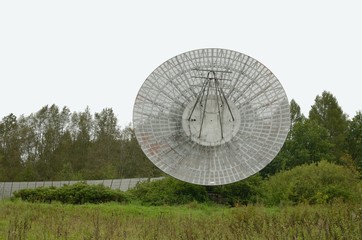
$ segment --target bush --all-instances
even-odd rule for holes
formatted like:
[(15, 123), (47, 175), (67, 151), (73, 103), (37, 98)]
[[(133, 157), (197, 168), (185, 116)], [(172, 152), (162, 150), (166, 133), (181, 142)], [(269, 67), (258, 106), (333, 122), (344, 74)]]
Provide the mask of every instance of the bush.
[(262, 196), (262, 186), (263, 180), (259, 173), (254, 175), (243, 180), (223, 186), (210, 187), (210, 190), (214, 195), (217, 199), (213, 199), (215, 202), (220, 203), (227, 204), (231, 206), (244, 205), (257, 203)]
[(143, 204), (150, 205), (170, 205), (185, 204), (193, 202), (197, 202), (200, 203), (213, 201), (219, 204), (225, 204), (233, 206), (240, 204), (256, 203), (261, 195), (262, 180), (261, 177), (257, 174), (245, 180), (224, 186), (202, 186), (184, 182), (171, 177), (167, 177), (161, 180), (150, 182), (139, 183), (134, 189), (129, 190), (130, 195), (137, 201)]
[(128, 198), (126, 194), (118, 190), (114, 190), (107, 188), (102, 185), (89, 185), (85, 183), (77, 183), (72, 185), (65, 185), (61, 188), (49, 187), (42, 187), (34, 189), (24, 189), (14, 193), (14, 197), (20, 198), (25, 201), (34, 202), (47, 202), (58, 201), (62, 203), (73, 204), (96, 203), (101, 203), (114, 201), (115, 202), (127, 202)]
[(208, 200), (208, 195), (206, 190), (204, 186), (196, 185), (184, 182), (170, 177), (165, 178), (157, 181), (138, 183), (134, 189), (129, 190), (129, 192), (133, 198), (143, 204), (150, 205), (171, 205), (184, 204), (189, 203), (195, 201), (200, 202), (204, 202)]
[(361, 188), (360, 181), (355, 173), (348, 168), (330, 163), (326, 161), (318, 162), (320, 163), (299, 166), (287, 171), (276, 174), (264, 183), (265, 195), (265, 202), (267, 205), (294, 204), (302, 203), (315, 204), (330, 203), (337, 200), (340, 200), (344, 202), (356, 202), (361, 201)]
[(54, 200), (55, 195), (55, 191), (56, 191), (54, 187), (39, 187), (41, 188), (31, 189), (23, 189), (18, 191), (14, 193), (14, 195), (16, 198), (20, 198), (23, 200), (31, 202), (44, 202), (49, 203)]

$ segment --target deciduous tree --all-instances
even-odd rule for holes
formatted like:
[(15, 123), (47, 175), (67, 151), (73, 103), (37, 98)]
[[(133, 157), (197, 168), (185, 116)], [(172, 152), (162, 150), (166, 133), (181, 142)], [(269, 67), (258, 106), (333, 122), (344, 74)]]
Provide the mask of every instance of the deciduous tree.
[(348, 152), (351, 156), (355, 163), (362, 172), (362, 112), (358, 111), (357, 113), (349, 123), (348, 127), (348, 131), (346, 141), (346, 145)]
[(347, 115), (343, 113), (342, 109), (339, 105), (337, 100), (330, 92), (324, 91), (321, 96), (318, 95), (315, 100), (315, 102), (311, 109), (309, 113), (309, 119), (316, 122), (316, 123), (325, 128), (328, 132), (328, 137), (334, 145), (334, 147), (332, 151), (334, 155), (336, 161), (339, 161), (341, 156), (344, 152), (345, 141), (347, 130)]
[(4, 179), (17, 180), (22, 167), (21, 155), (21, 151), (20, 140), (18, 136), (18, 127), (16, 115), (10, 114), (8, 116), (4, 117), (0, 123), (0, 168), (3, 169), (1, 174)]

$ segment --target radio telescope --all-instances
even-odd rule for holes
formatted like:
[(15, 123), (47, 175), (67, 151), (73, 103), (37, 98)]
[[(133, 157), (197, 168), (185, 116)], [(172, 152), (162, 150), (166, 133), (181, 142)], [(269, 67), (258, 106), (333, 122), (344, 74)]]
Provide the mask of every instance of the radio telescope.
[(290, 127), (290, 118), (289, 103), (284, 89), (273, 73), (261, 63), (249, 56), (232, 50), (209, 48), (195, 50), (183, 53), (168, 60), (155, 69), (147, 78), (140, 89), (135, 101), (133, 113), (133, 122), (137, 139), (146, 156), (159, 168), (166, 173), (178, 179), (188, 182), (201, 185), (223, 185), (244, 179), (258, 172), (273, 160), (283, 145)]

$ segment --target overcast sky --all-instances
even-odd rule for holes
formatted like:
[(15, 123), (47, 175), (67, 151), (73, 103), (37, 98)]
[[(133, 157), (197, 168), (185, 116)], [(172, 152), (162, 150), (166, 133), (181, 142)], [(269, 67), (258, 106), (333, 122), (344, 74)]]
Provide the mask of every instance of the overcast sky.
[(195, 0), (171, 1), (81, 1), (73, 0), (72, 1), (0, 1), (0, 118), (12, 113), (18, 116), (35, 112), (45, 105), (55, 104), (61, 107), (66, 106), (72, 111), (83, 111), (88, 105), (93, 113), (108, 107), (113, 109), (122, 127), (132, 121), (133, 104), (139, 89), (146, 78), (153, 70), (169, 58), (184, 52), (200, 48), (224, 48), (244, 53), (260, 61), (274, 73), (286, 90), (289, 100), (294, 99), (301, 107), (303, 113), (307, 115), (316, 96), (327, 90), (335, 96), (343, 110), (352, 118), (362, 107), (362, 81), (360, 73), (362, 66), (362, 3), (358, 1), (282, 1), (278, 0), (268, 1), (200, 1)]

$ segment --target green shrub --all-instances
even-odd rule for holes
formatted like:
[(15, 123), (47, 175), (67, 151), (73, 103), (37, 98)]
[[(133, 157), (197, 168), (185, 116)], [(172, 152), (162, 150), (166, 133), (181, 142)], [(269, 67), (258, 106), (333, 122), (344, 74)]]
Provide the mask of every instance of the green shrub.
[(54, 187), (39, 187), (41, 188), (31, 189), (24, 189), (14, 193), (14, 195), (16, 198), (20, 198), (23, 200), (31, 202), (44, 202), (48, 203), (54, 200), (55, 195), (54, 195), (56, 190), (55, 189)]
[(140, 183), (134, 189), (128, 190), (133, 199), (143, 204), (152, 205), (170, 205), (185, 204), (193, 202), (197, 202), (200, 203), (213, 201), (219, 204), (225, 204), (233, 206), (240, 204), (256, 203), (261, 196), (262, 178), (257, 174), (245, 180), (235, 183), (222, 186), (209, 186), (207, 187), (188, 183), (169, 177), (157, 181)]
[(184, 204), (189, 203), (195, 201), (200, 202), (204, 202), (208, 200), (208, 195), (206, 190), (204, 186), (196, 185), (184, 182), (170, 177), (167, 177), (163, 179), (157, 181), (138, 183), (134, 189), (129, 190), (129, 192), (133, 198), (143, 204), (152, 205), (171, 205)]
[(220, 203), (227, 204), (232, 206), (252, 204), (257, 203), (262, 197), (262, 186), (263, 180), (259, 173), (251, 176), (246, 179), (233, 183), (223, 186), (210, 187), (210, 192), (214, 194), (217, 199), (213, 199), (215, 202)]
[(276, 174), (264, 182), (265, 198), (264, 200), (267, 205), (292, 204), (304, 203), (313, 204), (330, 203), (336, 200), (346, 202), (357, 202), (362, 200), (361, 193), (360, 181), (355, 173), (348, 168), (330, 163), (326, 161), (322, 161), (316, 164), (305, 165), (299, 166), (287, 171)]
[(107, 188), (102, 185), (89, 185), (85, 183), (77, 183), (72, 185), (65, 185), (59, 188), (51, 187), (42, 187), (34, 189), (24, 189), (14, 193), (14, 196), (20, 198), (25, 201), (34, 202), (47, 202), (58, 201), (62, 203), (73, 204), (96, 203), (101, 203), (114, 201), (115, 202), (127, 202), (128, 198), (126, 194), (118, 190), (114, 190)]

